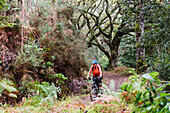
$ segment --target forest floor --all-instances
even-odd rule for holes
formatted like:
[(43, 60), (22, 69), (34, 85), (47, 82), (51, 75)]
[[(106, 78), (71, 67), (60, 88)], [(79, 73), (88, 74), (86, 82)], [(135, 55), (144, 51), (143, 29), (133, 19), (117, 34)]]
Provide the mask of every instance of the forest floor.
[[(126, 76), (124, 76), (116, 75), (111, 72), (107, 72), (105, 71), (103, 75), (103, 89), (105, 89), (104, 94), (100, 94), (100, 97), (97, 97), (94, 102), (90, 100), (90, 96), (89, 93), (85, 92), (81, 94), (75, 94), (64, 99), (61, 100), (63, 101), (57, 100), (52, 104), (46, 103), (41, 103), (41, 105), (35, 106), (31, 104), (33, 104), (31, 99), (26, 100), (26, 102), (21, 103), (17, 105), (14, 107), (6, 107), (0, 108), (0, 111), (2, 111), (2, 113), (6, 113), (10, 112), (15, 113), (23, 113), (27, 112), (36, 113), (100, 113), (98, 112), (105, 113), (130, 113), (131, 111), (131, 107), (130, 110), (128, 105), (128, 107), (122, 103), (121, 99), (121, 95), (119, 86), (125, 81), (127, 81), (128, 77)], [(92, 80), (90, 84), (89, 81), (90, 80), (82, 80), (84, 81), (79, 81), (83, 84), (86, 84), (88, 88), (92, 82)]]
[[(92, 112), (87, 110), (90, 109), (96, 105), (109, 106), (109, 105), (117, 109), (112, 113), (130, 113), (130, 111), (124, 107), (122, 105), (118, 96), (115, 95), (120, 92), (120, 90), (119, 86), (125, 81), (127, 81), (128, 77), (129, 76), (124, 76), (116, 75), (111, 72), (106, 72), (106, 70), (103, 74), (103, 89), (105, 89), (108, 91), (103, 93), (105, 94), (100, 94), (100, 97), (98, 97), (94, 100), (96, 101), (91, 101), (90, 98), (89, 94), (85, 94), (83, 95), (79, 94), (76, 98), (75, 96), (69, 98), (74, 98), (71, 103), (69, 103), (66, 107), (65, 105), (56, 111), (63, 111), (63, 109), (78, 108), (85, 112), (85, 113), (90, 112)], [(111, 104), (110, 105), (111, 101), (117, 103), (116, 105)], [(89, 86), (87, 87), (91, 87), (88, 82), (84, 82), (87, 83)], [(98, 111), (92, 111), (95, 113)], [(68, 101), (67, 99), (66, 101)], [(104, 109), (106, 109), (105, 107)]]
[[(120, 88), (119, 88), (124, 81), (127, 81), (128, 77), (129, 76), (125, 76), (115, 75), (114, 73), (106, 71), (104, 71), (103, 74), (104, 75), (103, 78), (102, 83), (103, 81), (103, 88), (108, 90), (111, 92), (107, 92), (107, 94), (108, 95), (109, 95), (114, 92), (119, 92), (120, 90)], [(90, 101), (91, 101), (88, 93), (87, 95), (79, 99), (81, 100), (78, 101), (82, 101), (81, 102), (86, 104), (87, 103)], [(104, 98), (100, 98), (102, 97), (107, 95), (104, 95), (103, 95), (99, 98), (102, 99)], [(88, 87), (90, 87), (90, 85), (89, 83), (85, 82), (86, 83), (89, 85)], [(106, 92), (104, 93), (105, 94), (106, 94)]]
[(114, 79), (115, 85), (115, 91), (119, 91), (119, 86), (125, 81), (127, 81), (128, 77), (129, 76), (125, 76), (115, 75), (115, 74), (111, 72), (106, 72), (106, 71), (102, 74), (104, 75), (103, 79), (103, 83), (107, 85), (105, 86), (108, 86), (109, 87), (112, 79), (113, 81)]

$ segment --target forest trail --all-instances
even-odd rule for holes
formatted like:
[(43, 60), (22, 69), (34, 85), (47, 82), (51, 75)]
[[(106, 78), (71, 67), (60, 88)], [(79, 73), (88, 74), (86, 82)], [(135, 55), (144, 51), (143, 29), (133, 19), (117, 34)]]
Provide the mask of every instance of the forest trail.
[[(65, 109), (80, 109), (81, 111), (88, 112), (87, 108), (89, 107), (93, 107), (97, 104), (101, 104), (103, 106), (111, 106), (115, 108), (119, 111), (122, 112), (121, 105), (122, 104), (117, 104), (121, 106), (117, 107), (119, 106), (115, 106), (109, 102), (113, 101), (117, 103), (120, 103), (120, 101), (118, 97), (110, 95), (112, 94), (110, 93), (114, 94), (113, 93), (119, 92), (119, 87), (122, 83), (128, 79), (128, 77), (126, 76), (115, 75), (111, 72), (107, 72), (105, 71), (103, 75), (104, 75), (103, 78), (103, 88), (107, 88), (106, 89), (111, 91), (103, 94), (100, 94), (100, 97), (98, 97), (94, 100), (96, 101), (91, 101), (90, 98), (89, 94), (82, 95), (78, 95), (78, 98), (73, 99), (72, 102), (73, 103), (70, 103), (64, 106), (58, 111)], [(128, 112), (128, 110), (123, 110), (125, 113), (125, 111)], [(72, 98), (71, 96), (70, 99)], [(68, 101), (67, 99), (66, 101)], [(119, 113), (118, 111), (117, 113)]]
[(128, 77), (126, 76), (122, 76), (113, 74), (113, 72), (106, 72), (106, 71), (102, 74), (104, 75), (103, 80), (103, 84), (104, 84), (109, 87), (112, 87), (110, 86), (111, 80), (114, 80), (115, 85), (114, 83), (115, 87), (115, 91), (119, 91), (119, 87), (122, 83), (128, 79)]

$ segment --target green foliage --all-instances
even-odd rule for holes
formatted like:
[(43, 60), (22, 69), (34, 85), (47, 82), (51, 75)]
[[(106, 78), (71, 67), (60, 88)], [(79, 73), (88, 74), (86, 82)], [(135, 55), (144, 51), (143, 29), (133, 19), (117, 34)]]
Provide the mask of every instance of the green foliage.
[(136, 111), (134, 112), (158, 112), (165, 113), (170, 111), (168, 105), (169, 107), (170, 101), (168, 97), (170, 96), (170, 95), (168, 92), (164, 91), (164, 88), (170, 85), (170, 82), (164, 83), (163, 81), (163, 83), (156, 77), (160, 74), (157, 72), (153, 72), (151, 73), (142, 75), (141, 77), (138, 75), (133, 76), (130, 78), (129, 79), (130, 81), (123, 84), (121, 88), (122, 88), (124, 92), (123, 92), (122, 96), (124, 100), (128, 103), (132, 103), (133, 104), (136, 106), (134, 110)]
[(0, 28), (9, 27), (11, 28), (17, 25), (18, 25), (18, 24), (11, 21), (11, 15), (8, 14), (8, 16), (6, 16), (8, 12), (9, 14), (10, 10), (12, 12), (11, 10), (13, 10), (13, 11), (17, 9), (13, 8), (14, 4), (13, 1), (7, 0), (0, 0), (0, 12), (1, 10), (0, 15)]
[(34, 81), (32, 77), (28, 75), (26, 76), (24, 76), (21, 80), (19, 84), (18, 89), (20, 92), (20, 96), (18, 100), (19, 100), (23, 97), (22, 96), (26, 97), (24, 96), (28, 96), (28, 94), (29, 94), (33, 91), (29, 90), (29, 86), (30, 82), (33, 82)]
[(55, 79), (56, 81), (56, 82), (59, 86), (64, 83), (65, 80), (68, 80), (68, 77), (66, 77), (62, 74), (61, 73), (57, 73), (57, 74), (47, 76), (48, 79), (51, 80)]
[(9, 27), (11, 28), (19, 24), (16, 23), (13, 23), (6, 21), (5, 22), (3, 21), (4, 22), (0, 21), (0, 28)]
[(65, 80), (68, 80), (68, 77), (65, 77), (63, 74), (59, 73), (57, 74), (55, 74), (55, 75), (57, 79), (56, 83), (59, 85), (62, 83), (64, 83)]
[[(141, 17), (142, 16), (138, 16), (140, 12), (143, 16), (143, 20), (145, 28), (144, 29), (144, 36), (143, 36), (139, 38), (140, 44), (136, 45), (139, 47), (145, 47), (146, 58), (146, 62), (145, 62), (143, 67), (145, 67), (147, 64), (148, 70), (148, 72), (154, 71), (158, 71), (160, 74), (159, 78), (166, 80), (169, 80), (169, 75), (170, 77), (169, 70), (170, 72), (169, 63), (170, 58), (169, 55), (169, 36), (170, 32), (169, 28), (169, 17), (168, 19), (169, 11), (169, 5), (168, 1), (164, 1), (158, 2), (151, 0), (144, 0), (142, 8), (139, 8), (139, 0), (129, 0), (129, 2), (128, 2), (125, 0), (120, 0), (121, 5), (123, 10), (125, 14), (125, 23), (128, 23), (132, 28), (136, 29), (140, 26), (135, 22), (140, 21)], [(139, 29), (138, 29), (139, 31), (141, 30)]]
[(130, 68), (123, 66), (118, 67), (114, 68), (114, 73), (118, 75), (125, 76), (133, 75), (137, 73), (136, 72), (134, 68)]
[[(69, 93), (69, 88), (66, 86), (70, 83), (65, 81), (71, 76), (72, 78), (81, 77), (83, 72), (86, 65), (83, 54), (83, 48), (82, 44), (84, 43), (83, 39), (83, 35), (75, 28), (73, 18), (74, 18), (73, 13), (73, 6), (68, 2), (62, 1), (58, 1), (54, 4), (55, 1), (49, 1), (45, 0), (39, 1), (33, 1), (25, 0), (25, 8), (31, 6), (29, 9), (25, 9), (23, 13), (27, 16), (23, 17), (25, 22), (23, 22), (24, 26), (23, 30), (24, 34), (23, 39), (24, 43), (23, 47), (23, 51), (20, 50), (22, 40), (21, 35), (19, 35), (21, 31), (20, 27), (14, 29), (13, 26), (16, 26), (11, 21), (15, 21), (16, 17), (19, 24), (21, 18), (16, 14), (21, 11), (21, 6), (20, 2), (15, 1), (7, 0), (7, 2), (1, 1), (5, 4), (1, 4), (3, 8), (0, 12), (0, 27), (7, 25), (9, 27), (3, 29), (7, 35), (5, 40), (3, 39), (2, 44), (13, 52), (17, 56), (15, 60), (8, 57), (13, 61), (9, 66), (10, 70), (10, 75), (14, 75), (13, 80), (17, 85), (20, 92), (18, 101), (24, 97), (28, 97), (33, 90), (29, 90), (29, 82), (35, 82), (35, 80), (42, 81), (47, 81), (52, 84), (52, 83), (57, 86), (61, 86), (61, 88), (66, 87)], [(17, 4), (13, 4), (14, 1)], [(12, 18), (10, 17), (12, 12)], [(9, 12), (11, 14), (6, 14)], [(29, 19), (28, 21), (28, 16), (29, 14)], [(63, 94), (61, 92), (60, 96)], [(38, 13), (31, 13), (36, 12)], [(66, 75), (67, 77), (63, 76)]]
[(12, 98), (17, 98), (17, 95), (18, 91), (15, 87), (15, 86), (14, 82), (8, 79), (4, 79), (0, 81), (0, 97), (3, 95), (5, 95)]
[(136, 43), (135, 45), (136, 41), (135, 43), (136, 40), (134, 36), (133, 37), (131, 36), (132, 37), (126, 36), (124, 36), (121, 41), (119, 49), (120, 54), (119, 57), (120, 66), (124, 65), (125, 66), (133, 68), (137, 67), (136, 66)]
[(170, 33), (168, 16), (169, 14), (169, 5), (168, 5), (165, 0), (163, 4), (157, 3), (153, 3), (152, 7), (149, 8), (148, 3), (146, 9), (149, 13), (146, 14), (152, 14), (152, 16), (147, 16), (147, 21), (151, 21), (152, 19), (152, 23), (148, 23), (146, 24), (149, 28), (145, 30), (145, 34), (144, 36), (146, 40), (145, 39), (146, 46), (145, 44), (146, 50), (147, 60), (148, 70), (151, 71), (158, 71), (160, 74), (159, 78), (162, 79), (166, 80), (170, 80), (170, 72), (169, 74), (170, 69), (170, 65), (169, 60), (170, 62), (169, 49), (169, 38), (168, 38)]
[[(68, 77), (70, 76), (75, 77), (79, 77), (81, 76), (84, 69), (85, 69), (86, 65), (84, 58), (83, 51), (84, 45), (84, 41), (82, 40), (84, 36), (75, 28), (73, 18), (74, 20), (73, 14), (74, 16), (74, 8), (71, 3), (70, 5), (68, 2), (58, 1), (57, 8), (55, 12), (54, 10), (56, 7), (54, 3), (53, 5), (53, 1), (42, 0), (44, 1), (40, 2), (42, 1), (37, 1), (37, 6), (35, 9), (39, 14), (39, 16), (36, 15), (32, 13), (31, 16), (31, 25), (36, 27), (40, 29), (42, 32), (41, 45), (46, 51), (45, 55), (44, 53), (44, 57), (45, 65), (49, 68), (47, 69), (42, 69), (44, 73), (42, 74), (47, 78), (51, 80), (51, 79), (55, 77), (55, 72), (59, 73), (63, 73), (64, 75)], [(54, 12), (56, 13), (55, 15), (54, 13), (52, 17), (49, 13), (50, 10), (50, 12)], [(56, 16), (57, 15), (57, 18), (51, 18)], [(40, 18), (45, 18), (43, 19)]]
[(29, 84), (31, 92), (33, 92), (31, 93), (35, 95), (32, 97), (31, 96), (32, 102), (32, 104), (36, 106), (41, 104), (45, 102), (53, 103), (57, 98), (58, 100), (58, 94), (61, 93), (61, 89), (60, 87), (56, 87), (53, 83), (51, 84), (47, 82), (42, 82), (41, 84), (32, 82), (32, 83)]
[(135, 32), (141, 32), (141, 30), (139, 25), (140, 24), (135, 21)]
[(159, 78), (163, 80), (170, 80), (170, 72), (169, 74), (170, 70), (170, 61), (169, 63), (170, 59), (169, 54), (166, 52), (156, 53), (158, 52), (154, 51), (156, 52), (151, 55), (147, 57), (147, 61), (148, 71), (152, 71), (155, 70), (159, 72), (160, 74)]
[(16, 67), (23, 67), (28, 68), (28, 67), (33, 69), (33, 70), (37, 68), (35, 67), (40, 67), (44, 60), (43, 59), (44, 52), (42, 48), (39, 48), (39, 44), (37, 43), (35, 42), (37, 41), (33, 41), (31, 42), (32, 41), (28, 42), (29, 43), (24, 45), (24, 49), (23, 52), (20, 52), (14, 64)]
[[(15, 61), (12, 66), (14, 70), (13, 70), (17, 76), (13, 77), (20, 81), (16, 81), (19, 87), (18, 88), (19, 91), (21, 92), (20, 95), (24, 96), (28, 95), (29, 92), (27, 87), (29, 83), (29, 82), (33, 82), (35, 79), (35, 78), (37, 79), (38, 68), (46, 68), (44, 61), (43, 56), (45, 53), (45, 51), (41, 48), (39, 47), (39, 43), (35, 40), (33, 41), (28, 41), (28, 44), (25, 44), (22, 52), (19, 52), (17, 59)], [(44, 79), (44, 76), (40, 78), (43, 79)], [(19, 100), (21, 98), (20, 96)]]
[(107, 57), (104, 55), (103, 55), (99, 62), (99, 63), (102, 67), (102, 69), (107, 70), (108, 68), (109, 61)]
[(93, 107), (87, 112), (95, 113), (107, 112), (106, 111), (109, 113), (114, 112), (116, 113), (117, 111), (116, 107), (112, 104), (116, 104), (114, 102), (110, 102), (110, 103), (107, 104), (109, 105), (105, 104), (107, 105), (103, 104), (96, 104), (95, 106), (91, 106)]

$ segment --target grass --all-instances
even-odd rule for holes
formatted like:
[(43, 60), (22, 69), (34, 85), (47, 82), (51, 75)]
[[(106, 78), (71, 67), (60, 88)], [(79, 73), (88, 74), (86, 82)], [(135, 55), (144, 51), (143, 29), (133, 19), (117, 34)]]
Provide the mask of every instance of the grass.
[(2, 107), (0, 107), (0, 113), (10, 113), (8, 112), (19, 113), (23, 112), (26, 113), (36, 113), (53, 112), (67, 112), (71, 113), (76, 112), (80, 112), (80, 107), (85, 106), (85, 105), (78, 104), (79, 99), (83, 97), (84, 96), (75, 96), (73, 97), (69, 97), (64, 100), (61, 101), (57, 100), (53, 102), (53, 104), (50, 103), (52, 102), (41, 103), (41, 104), (37, 106), (37, 104), (33, 102), (32, 98), (30, 98), (26, 99), (23, 103), (17, 104), (17, 105), (13, 107), (5, 105)]
[(64, 100), (61, 101), (57, 100), (52, 104), (50, 104), (51, 102), (42, 103), (42, 104), (38, 106), (34, 106), (34, 104), (28, 103), (32, 101), (31, 99), (26, 100), (27, 104), (23, 103), (21, 103), (13, 107), (0, 107), (0, 113), (22, 113), (20, 112), (29, 113), (45, 113), (43, 112), (50, 113), (54, 112), (57, 113), (83, 113), (86, 111), (88, 111), (88, 113), (116, 113), (121, 111), (124, 109), (131, 109), (134, 107), (128, 108), (126, 107), (128, 106), (123, 106), (121, 102), (110, 100), (112, 101), (105, 102), (107, 101), (96, 101), (96, 103), (92, 102), (87, 103), (83, 103), (83, 99), (89, 98), (88, 95), (80, 95), (82, 96), (77, 96), (69, 97)]
[[(59, 101), (60, 100), (55, 100), (54, 102), (48, 101), (38, 104), (37, 103), (35, 100), (38, 100), (38, 96), (37, 98), (35, 96), (30, 98), (24, 99), (23, 98), (23, 102), (20, 103), (13, 107), (9, 106), (0, 107), (0, 113), (22, 113), (20, 112), (29, 113), (54, 113), (83, 113), (87, 111), (87, 113), (116, 113), (121, 112), (124, 110), (132, 111), (133, 107), (131, 106), (127, 106), (120, 100), (121, 94), (122, 93), (115, 92), (115, 83), (113, 80), (111, 81), (109, 86), (103, 85), (103, 89), (107, 90), (105, 97), (100, 97), (99, 100), (92, 102), (90, 101), (89, 94), (80, 95), (76, 96), (70, 96)], [(121, 101), (116, 101), (119, 100)], [(40, 99), (39, 101), (41, 101)]]
[(87, 112), (91, 113), (110, 112), (115, 112), (115, 113), (122, 110), (122, 105), (120, 105), (120, 102), (114, 101), (107, 102), (103, 101), (99, 101), (96, 103), (91, 103), (90, 101), (86, 102), (84, 100), (89, 98), (89, 95), (82, 95), (80, 96), (75, 96), (69, 97), (61, 101), (57, 100), (53, 102), (53, 104), (50, 103), (52, 102), (40, 103), (42, 104), (38, 106), (33, 104), (32, 102), (32, 98), (27, 99), (25, 102), (15, 105), (17, 106), (12, 107), (8, 106), (0, 107), (0, 113), (12, 113), (10, 112), (17, 113), (22, 113), (20, 112), (29, 113), (45, 113), (43, 112), (49, 113), (53, 112), (58, 113), (84, 113), (85, 111), (89, 111)]

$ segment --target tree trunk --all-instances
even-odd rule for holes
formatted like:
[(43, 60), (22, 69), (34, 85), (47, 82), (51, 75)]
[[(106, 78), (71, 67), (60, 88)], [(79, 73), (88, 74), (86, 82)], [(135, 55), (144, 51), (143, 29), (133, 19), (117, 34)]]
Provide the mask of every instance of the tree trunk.
[(109, 62), (108, 69), (111, 70), (116, 67), (118, 66), (118, 57), (116, 58), (109, 58)]
[[(110, 52), (111, 54), (109, 58), (108, 57), (109, 61), (109, 69), (114, 69), (112, 68), (118, 67), (118, 49), (122, 38), (124, 34), (123, 32), (118, 31), (114, 37), (114, 38), (111, 44), (110, 48)], [(120, 30), (123, 28), (123, 24), (121, 24), (121, 26), (117, 29)]]
[(137, 63), (136, 70), (138, 74), (139, 74), (145, 71), (145, 66), (146, 68), (145, 63), (145, 48), (143, 47), (141, 47), (141, 43), (140, 43), (139, 39), (141, 35), (141, 33), (140, 32), (136, 32), (136, 42), (137, 46), (136, 50), (137, 52)]
[(136, 48), (137, 54), (137, 63), (136, 70), (138, 74), (139, 74), (145, 71), (146, 70), (145, 61), (145, 51), (144, 42), (145, 40), (143, 36), (144, 34), (144, 21), (143, 12), (141, 10), (144, 6), (144, 2), (143, 0), (139, 0), (139, 9), (140, 11), (139, 15), (137, 15), (139, 18), (138, 17), (139, 21), (137, 21), (135, 28), (136, 34), (136, 38), (137, 50)]
[(24, 34), (24, 30), (23, 26), (24, 22), (23, 24), (24, 20), (24, 10), (25, 6), (24, 8), (25, 0), (22, 0), (22, 17), (21, 22), (22, 20), (22, 25), (21, 38), (21, 50), (23, 53), (23, 44)]
[(116, 48), (114, 49), (115, 48), (111, 49), (111, 54), (109, 58), (108, 57), (109, 61), (109, 65), (108, 66), (109, 70), (111, 70), (116, 67), (118, 66), (118, 47), (114, 47)]

